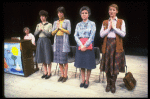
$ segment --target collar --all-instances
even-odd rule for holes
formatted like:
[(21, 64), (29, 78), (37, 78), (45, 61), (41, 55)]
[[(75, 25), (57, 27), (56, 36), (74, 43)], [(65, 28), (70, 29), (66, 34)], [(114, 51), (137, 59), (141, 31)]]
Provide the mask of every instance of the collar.
[[(117, 15), (114, 19), (116, 22), (118, 18), (117, 19)], [(110, 22), (110, 17), (109, 20)]]
[(82, 21), (82, 24), (87, 24), (89, 21), (89, 19), (85, 22)]
[(25, 35), (28, 36), (31, 34), (29, 33), (27, 34)]
[(43, 24), (42, 22), (43, 25), (47, 25), (48, 23), (48, 21), (45, 21), (47, 22)]

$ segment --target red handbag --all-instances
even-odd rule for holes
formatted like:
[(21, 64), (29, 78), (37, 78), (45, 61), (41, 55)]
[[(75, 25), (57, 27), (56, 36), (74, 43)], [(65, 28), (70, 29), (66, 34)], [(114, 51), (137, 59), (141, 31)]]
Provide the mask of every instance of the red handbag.
[[(88, 39), (89, 38), (80, 38), (80, 40), (82, 43), (84, 45)], [(87, 50), (93, 50), (92, 44), (90, 44), (87, 48)], [(81, 47), (79, 45), (78, 50), (81, 50)]]

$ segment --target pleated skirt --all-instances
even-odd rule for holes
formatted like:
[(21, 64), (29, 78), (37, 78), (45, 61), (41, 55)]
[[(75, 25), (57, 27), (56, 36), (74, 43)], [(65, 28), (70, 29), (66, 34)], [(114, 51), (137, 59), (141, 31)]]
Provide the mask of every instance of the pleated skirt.
[(50, 64), (53, 60), (53, 53), (50, 39), (45, 37), (40, 37), (37, 42), (36, 54), (35, 61), (38, 63), (43, 63)]
[(110, 72), (112, 76), (113, 75), (115, 74), (116, 75), (120, 73), (118, 72), (125, 72), (125, 55), (124, 51), (122, 52), (116, 52), (116, 39), (114, 38), (110, 38), (108, 39), (107, 40), (106, 47), (106, 51), (105, 55), (103, 52), (102, 54), (102, 58), (100, 67), (101, 71), (105, 71), (106, 73)]

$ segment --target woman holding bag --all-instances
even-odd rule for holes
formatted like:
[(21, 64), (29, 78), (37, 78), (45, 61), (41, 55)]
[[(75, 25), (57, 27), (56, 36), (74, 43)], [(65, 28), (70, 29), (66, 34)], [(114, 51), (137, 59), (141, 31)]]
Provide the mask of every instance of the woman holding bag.
[[(89, 85), (89, 80), (91, 72), (91, 69), (97, 68), (96, 67), (95, 59), (94, 48), (91, 47), (94, 47), (94, 40), (96, 29), (95, 23), (94, 22), (89, 20), (88, 17), (90, 16), (91, 12), (89, 8), (90, 7), (84, 6), (80, 9), (80, 14), (83, 21), (78, 23), (76, 26), (75, 33), (74, 35), (76, 43), (77, 43), (75, 59), (75, 67), (80, 68), (81, 68), (81, 72), (82, 80), (80, 86), (81, 87), (87, 88)], [(87, 73), (86, 80), (85, 79), (85, 69), (87, 69)]]

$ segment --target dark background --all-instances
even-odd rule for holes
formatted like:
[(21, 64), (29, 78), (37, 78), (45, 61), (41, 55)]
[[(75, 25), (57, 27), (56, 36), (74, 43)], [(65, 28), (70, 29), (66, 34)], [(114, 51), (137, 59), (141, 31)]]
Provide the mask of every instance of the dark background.
[[(67, 17), (71, 22), (71, 34), (69, 37), (71, 46), (75, 46), (76, 44), (74, 37), (74, 35), (76, 24), (82, 20), (79, 14), (79, 11), (82, 6), (88, 6), (91, 10), (91, 15), (89, 18), (90, 20), (95, 22), (96, 24), (96, 32), (95, 36), (94, 45), (95, 47), (99, 47), (101, 52), (101, 47), (103, 40), (99, 35), (103, 20), (108, 19), (109, 17), (108, 10), (108, 6), (113, 3), (117, 4), (119, 7), (119, 12), (117, 15), (118, 18), (124, 19), (126, 26), (126, 35), (124, 39), (124, 46), (125, 52), (126, 54), (139, 55), (147, 55), (148, 53), (148, 1), (123, 1), (125, 2), (119, 1), (69, 1), (71, 2), (65, 1), (61, 1), (63, 2), (57, 1), (51, 1), (47, 2), (3, 2), (3, 8), (2, 12), (3, 32), (4, 39), (9, 39), (12, 37), (21, 37), (22, 40), (24, 36), (23, 29), (25, 27), (29, 27), (33, 35), (37, 24), (40, 22), (39, 13), (40, 10), (44, 10), (48, 11), (49, 15), (48, 19), (46, 20), (53, 24), (54, 21), (57, 20), (57, 14), (56, 9), (60, 6), (64, 6), (66, 10), (67, 16)], [(52, 45), (54, 41), (54, 37), (49, 38), (51, 39)]]

